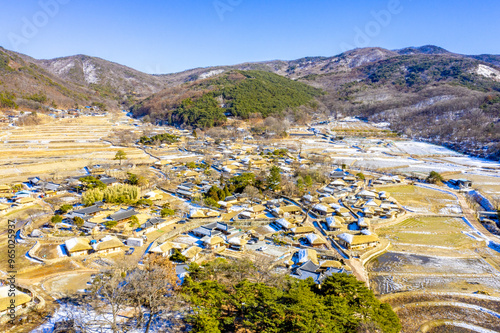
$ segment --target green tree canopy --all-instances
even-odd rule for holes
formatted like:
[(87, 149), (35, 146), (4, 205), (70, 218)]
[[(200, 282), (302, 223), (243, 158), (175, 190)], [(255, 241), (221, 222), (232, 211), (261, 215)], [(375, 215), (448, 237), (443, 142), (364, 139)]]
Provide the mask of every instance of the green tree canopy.
[(272, 166), (268, 177), (267, 180), (268, 188), (272, 190), (279, 190), (281, 186), (281, 170), (280, 168), (276, 166)]
[(54, 215), (53, 217), (52, 215), (51, 222), (55, 224), (62, 222), (63, 219), (61, 215)]
[(122, 161), (123, 160), (127, 158), (126, 152), (122, 150), (118, 150), (115, 155), (115, 160), (119, 160), (120, 162), (120, 166)]
[(439, 173), (435, 171), (431, 171), (429, 175), (426, 180), (430, 183), (435, 184), (443, 182), (443, 178)]
[(343, 274), (336, 274), (327, 278), (320, 288), (311, 279), (303, 280), (287, 279), (284, 287), (269, 286), (263, 283), (254, 283), (244, 279), (233, 284), (223, 284), (210, 279), (199, 279), (208, 277), (206, 273), (214, 274), (209, 270), (201, 275), (197, 265), (183, 285), (183, 291), (189, 298), (193, 307), (193, 313), (189, 318), (195, 332), (330, 332), (355, 332), (362, 327), (369, 326), (380, 332), (397, 333), (401, 328), (398, 318), (389, 305), (381, 303), (366, 286), (351, 275)]

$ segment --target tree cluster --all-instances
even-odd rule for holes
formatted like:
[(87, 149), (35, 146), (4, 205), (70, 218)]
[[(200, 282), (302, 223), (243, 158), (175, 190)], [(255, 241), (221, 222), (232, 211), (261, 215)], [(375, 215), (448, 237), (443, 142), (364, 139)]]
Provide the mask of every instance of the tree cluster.
[(86, 192), (82, 194), (82, 203), (87, 206), (94, 204), (95, 202), (104, 201), (108, 203), (125, 203), (132, 204), (138, 201), (140, 196), (140, 189), (136, 186), (124, 184), (119, 184), (111, 187), (106, 187), (103, 191), (99, 188), (95, 188), (87, 190)]
[(439, 173), (435, 171), (431, 171), (429, 175), (426, 179), (427, 182), (433, 184), (437, 184), (442, 183), (444, 179), (443, 178)]
[(146, 136), (144, 136), (140, 137), (139, 142), (144, 145), (149, 145), (160, 144), (164, 143), (171, 144), (179, 141), (180, 137), (172, 134), (166, 133), (162, 133), (164, 134), (158, 134), (150, 137)]

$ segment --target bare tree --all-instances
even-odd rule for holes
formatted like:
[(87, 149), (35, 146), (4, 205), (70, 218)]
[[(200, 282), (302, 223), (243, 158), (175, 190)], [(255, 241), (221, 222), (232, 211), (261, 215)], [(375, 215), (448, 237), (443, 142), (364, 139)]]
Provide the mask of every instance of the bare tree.
[[(94, 280), (91, 289), (92, 295), (88, 301), (88, 303), (97, 314), (102, 314), (101, 318), (109, 324), (113, 332), (119, 332), (121, 331), (118, 319), (119, 312), (125, 309), (128, 302), (128, 298), (124, 288), (122, 288), (124, 281), (124, 276), (126, 273), (119, 269), (113, 269), (102, 273)], [(109, 317), (105, 315), (109, 313)]]
[(244, 196), (245, 194), (253, 203), (260, 195), (260, 194), (259, 190), (255, 187), (251, 185), (247, 185), (243, 191)]
[(144, 269), (136, 269), (127, 276), (127, 291), (129, 295), (129, 299), (134, 303), (136, 311), (136, 318), (139, 326), (144, 322), (144, 318), (147, 317), (145, 331), (147, 333), (150, 331), (153, 323), (156, 319), (163, 320), (166, 318), (159, 318), (161, 313), (166, 315), (171, 327), (175, 320), (174, 311), (179, 311), (183, 301), (177, 296), (178, 286), (178, 280), (175, 269), (175, 265), (167, 258), (154, 256), (148, 258), (145, 263)]

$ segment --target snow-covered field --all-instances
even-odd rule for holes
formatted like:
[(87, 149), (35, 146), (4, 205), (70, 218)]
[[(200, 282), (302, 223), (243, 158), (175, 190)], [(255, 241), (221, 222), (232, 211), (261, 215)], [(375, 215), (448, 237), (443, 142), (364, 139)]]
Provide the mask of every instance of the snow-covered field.
[(410, 275), (413, 274), (463, 274), (496, 274), (496, 270), (483, 259), (442, 257), (438, 256), (430, 256), (390, 252), (387, 252), (379, 257), (371, 265), (371, 271), (380, 273), (385, 272), (395, 274), (401, 273)]
[(457, 156), (461, 156), (463, 155), (447, 148), (429, 143), (412, 141), (401, 141), (399, 142), (395, 142), (396, 147), (402, 151), (408, 154), (415, 155), (440, 155)]
[[(31, 333), (49, 333), (53, 332), (56, 323), (73, 319), (77, 328), (85, 328), (81, 331), (92, 333), (103, 333), (112, 332), (111, 325), (112, 318), (111, 314), (102, 314), (94, 312), (88, 305), (76, 304), (66, 301), (58, 300), (59, 307), (53, 314), (49, 316), (44, 324), (31, 331)], [(168, 331), (168, 327), (172, 325), (168, 318), (162, 318), (164, 319), (153, 320), (150, 332), (163, 332)], [(144, 332), (144, 328), (136, 328), (135, 322), (129, 323), (128, 324), (124, 331), (131, 333), (140, 333)], [(126, 317), (127, 313), (118, 316), (118, 323), (124, 324), (130, 319)]]

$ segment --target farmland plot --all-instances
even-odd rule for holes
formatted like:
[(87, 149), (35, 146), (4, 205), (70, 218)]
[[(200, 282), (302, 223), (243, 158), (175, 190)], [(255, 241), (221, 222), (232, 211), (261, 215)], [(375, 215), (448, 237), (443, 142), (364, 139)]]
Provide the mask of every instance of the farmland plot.
[(381, 191), (386, 191), (391, 197), (395, 199), (403, 206), (409, 210), (420, 213), (433, 213), (438, 214), (444, 208), (451, 207), (455, 207), (458, 205), (458, 201), (453, 195), (426, 188), (409, 185), (405, 185), (403, 186), (395, 186), (381, 187), (376, 190)]

